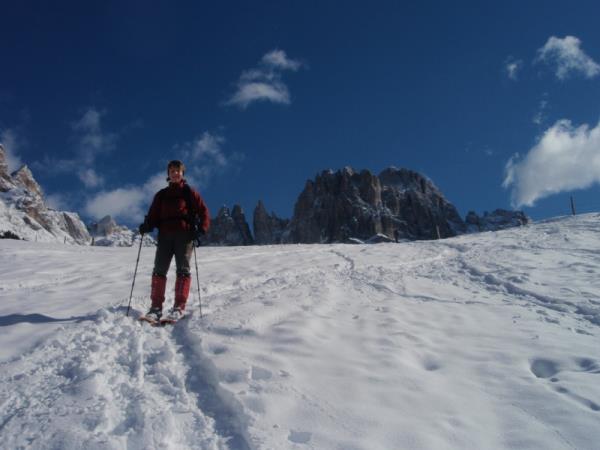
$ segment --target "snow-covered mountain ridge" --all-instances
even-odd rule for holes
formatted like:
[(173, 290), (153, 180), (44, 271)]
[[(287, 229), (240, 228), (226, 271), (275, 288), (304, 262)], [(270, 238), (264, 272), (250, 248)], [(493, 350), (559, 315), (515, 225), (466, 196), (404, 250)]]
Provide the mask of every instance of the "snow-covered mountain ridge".
[[(188, 307), (189, 317), (173, 328), (150, 328), (134, 320), (147, 306), (154, 250), (142, 248), (131, 317), (124, 317), (137, 253), (135, 248), (87, 247), (0, 240), (0, 438), (3, 448), (20, 449), (382, 449), (595, 449), (600, 439), (600, 276), (600, 213), (560, 218), (500, 232), (487, 232), (441, 240), (376, 245), (304, 245), (199, 248), (198, 256), (203, 317), (194, 283)], [(175, 269), (171, 270), (168, 288), (171, 303)]]
[(42, 190), (27, 166), (23, 166), (13, 173), (9, 173), (4, 149), (0, 144), (0, 238), (24, 239), (31, 241), (85, 244), (90, 241), (90, 237), (85, 226), (76, 213), (59, 211), (49, 208), (46, 204)]
[[(139, 246), (139, 241), (141, 237), (138, 231), (134, 231), (125, 226), (118, 225), (112, 217), (109, 215), (102, 218), (99, 222), (88, 224), (88, 230), (92, 237), (92, 245), (112, 247), (124, 247)], [(143, 236), (144, 246), (155, 246), (156, 242), (152, 235), (147, 234)]]

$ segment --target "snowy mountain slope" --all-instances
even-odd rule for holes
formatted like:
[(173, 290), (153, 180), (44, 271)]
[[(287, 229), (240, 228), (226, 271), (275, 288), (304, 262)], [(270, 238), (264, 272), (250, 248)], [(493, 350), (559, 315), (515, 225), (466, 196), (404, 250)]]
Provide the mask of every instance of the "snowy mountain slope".
[[(600, 439), (600, 268), (599, 213), (553, 220), (520, 228), (437, 241), (371, 245), (300, 245), (198, 249), (204, 318), (200, 317), (196, 286), (188, 306), (192, 316), (173, 328), (150, 328), (133, 320), (147, 307), (154, 249), (143, 248), (134, 295), (132, 318), (124, 317), (137, 254), (133, 248), (77, 247), (5, 240), (0, 242), (0, 438), (5, 448), (180, 449), (226, 448), (237, 449), (498, 449), (594, 449)], [(171, 273), (168, 286), (171, 303), (174, 277)]]

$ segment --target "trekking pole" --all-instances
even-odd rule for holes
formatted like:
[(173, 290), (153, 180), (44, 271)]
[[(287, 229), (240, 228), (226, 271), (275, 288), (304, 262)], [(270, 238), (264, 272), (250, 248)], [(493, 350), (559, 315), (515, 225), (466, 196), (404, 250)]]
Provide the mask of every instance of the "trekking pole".
[(200, 289), (199, 281), (198, 268), (196, 252), (196, 247), (194, 244), (194, 255), (196, 272), (197, 282), (198, 295), (200, 310), (200, 316), (202, 319), (202, 307)]
[(136, 263), (133, 280), (131, 290), (129, 302), (126, 315), (127, 317), (129, 314), (130, 308), (133, 291), (137, 272), (140, 257), (143, 240), (143, 234), (141, 234), (140, 244), (137, 257)]

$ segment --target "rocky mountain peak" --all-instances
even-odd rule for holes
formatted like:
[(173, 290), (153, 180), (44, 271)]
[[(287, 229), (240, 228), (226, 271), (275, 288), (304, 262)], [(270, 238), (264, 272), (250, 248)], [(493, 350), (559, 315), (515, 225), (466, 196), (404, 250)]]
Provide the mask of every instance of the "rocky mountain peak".
[(5, 149), (0, 146), (0, 236), (8, 236), (19, 239), (52, 242), (57, 242), (85, 244), (89, 242), (90, 236), (85, 226), (76, 213), (56, 211), (46, 207), (42, 189), (27, 166), (23, 167), (9, 175)]
[(258, 203), (255, 208), (253, 217), (254, 239), (255, 243), (260, 245), (277, 244), (282, 243), (289, 221), (289, 220), (279, 218), (273, 212), (269, 215), (261, 199)]
[(417, 172), (408, 169), (398, 168), (392, 166), (384, 170), (379, 175), (382, 186), (395, 189), (400, 192), (410, 190), (420, 192), (424, 195), (432, 193), (436, 195), (442, 195), (438, 188), (434, 185), (432, 181)]
[(21, 168), (11, 174), (11, 178), (16, 185), (28, 191), (32, 194), (38, 197), (43, 198), (44, 195), (41, 186), (37, 182), (34, 177), (27, 165), (23, 165)]
[(290, 225), (289, 238), (291, 242), (311, 243), (324, 242), (347, 242), (351, 240), (367, 240), (376, 234), (412, 239), (429, 239), (436, 238), (438, 234), (442, 237), (453, 236), (464, 231), (465, 225), (455, 208), (444, 197), (431, 181), (414, 171), (392, 167), (385, 170), (378, 176), (367, 170), (357, 171), (350, 167), (345, 167), (336, 172), (329, 170), (321, 172), (314, 180), (307, 181), (304, 191), (299, 196)]
[(219, 211), (216, 217), (212, 219), (210, 228), (208, 233), (204, 240), (206, 244), (221, 245), (249, 245), (253, 243), (253, 239), (243, 211), (240, 205), (234, 205), (233, 210), (224, 205)]

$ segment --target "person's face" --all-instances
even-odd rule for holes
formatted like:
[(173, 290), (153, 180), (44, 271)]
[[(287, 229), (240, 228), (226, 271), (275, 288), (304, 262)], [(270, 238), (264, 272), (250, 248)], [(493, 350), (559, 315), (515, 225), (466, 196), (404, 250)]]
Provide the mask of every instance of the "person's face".
[(171, 182), (177, 183), (181, 181), (183, 177), (183, 174), (181, 168), (176, 166), (171, 166), (169, 169), (169, 178)]

